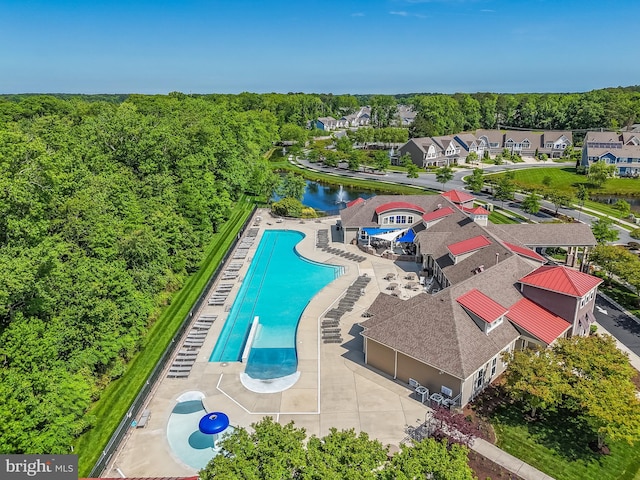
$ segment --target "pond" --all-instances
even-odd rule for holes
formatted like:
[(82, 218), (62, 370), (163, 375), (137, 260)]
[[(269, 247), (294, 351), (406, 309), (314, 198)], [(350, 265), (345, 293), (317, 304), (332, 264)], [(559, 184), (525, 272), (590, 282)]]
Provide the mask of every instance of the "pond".
[(591, 200), (601, 203), (610, 205), (614, 205), (618, 200), (624, 200), (629, 203), (631, 208), (631, 212), (637, 215), (640, 214), (640, 197), (634, 197), (618, 196), (611, 195), (607, 196), (592, 196)]
[[(307, 184), (303, 198), (302, 203), (307, 206), (326, 213), (327, 214), (337, 214), (339, 210), (345, 208), (347, 203), (360, 197), (365, 199), (370, 198), (376, 194), (374, 191), (348, 187), (340, 185), (329, 185), (307, 180)], [(276, 196), (275, 200), (279, 199)]]

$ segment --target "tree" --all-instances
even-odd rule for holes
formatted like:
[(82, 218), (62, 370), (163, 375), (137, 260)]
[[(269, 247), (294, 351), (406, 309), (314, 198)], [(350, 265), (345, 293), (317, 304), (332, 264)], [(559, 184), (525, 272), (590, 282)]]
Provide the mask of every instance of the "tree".
[(348, 166), (349, 170), (356, 171), (360, 170), (361, 161), (362, 161), (361, 157), (362, 151), (358, 150), (352, 150), (348, 156)]
[(580, 183), (578, 186), (576, 193), (576, 197), (579, 201), (580, 203), (580, 207), (578, 219), (579, 221), (585, 201), (588, 199), (588, 191), (584, 184)]
[(475, 168), (470, 176), (465, 178), (465, 182), (470, 190), (475, 193), (481, 192), (484, 185), (484, 175), (482, 169), (479, 168)]
[(479, 160), (479, 158), (477, 152), (473, 151), (469, 153), (465, 160), (465, 163), (470, 164), (474, 164), (478, 162)]
[(608, 179), (614, 175), (615, 169), (615, 165), (608, 165), (603, 161), (599, 161), (591, 164), (589, 167), (587, 175), (590, 183), (598, 188), (602, 187)]
[(549, 188), (551, 185), (553, 181), (551, 176), (547, 175), (545, 176), (544, 176), (542, 180), (542, 184), (547, 188)]
[(324, 161), (323, 163), (327, 166), (332, 167), (336, 167), (338, 164), (339, 158), (338, 154), (334, 151), (327, 151), (325, 155)]
[(391, 463), (379, 471), (378, 478), (386, 480), (405, 479), (416, 479), (431, 478), (439, 480), (473, 480), (474, 476), (472, 471), (468, 465), (468, 448), (458, 444), (448, 445), (447, 441), (438, 442), (432, 439), (428, 438), (409, 446), (403, 445), (401, 451), (393, 456)]
[(550, 201), (554, 204), (555, 208), (555, 214), (557, 215), (559, 208), (564, 206), (568, 206), (572, 201), (572, 197), (564, 193), (556, 191), (553, 191), (549, 196)]
[(540, 208), (540, 200), (538, 194), (532, 193), (526, 196), (522, 202), (522, 207), (525, 212), (529, 213), (529, 219), (531, 219), (531, 215), (539, 212)]
[(407, 177), (410, 178), (418, 178), (418, 167), (412, 162), (408, 164), (407, 163), (406, 169), (407, 167)]
[(575, 336), (569, 339), (559, 338), (549, 350), (528, 350), (515, 352), (508, 357), (509, 365), (505, 376), (506, 388), (536, 414), (538, 410), (563, 409), (570, 415), (580, 418), (590, 426), (601, 448), (606, 438), (613, 440), (624, 440), (632, 444), (640, 440), (640, 402), (636, 397), (632, 379), (635, 373), (629, 362), (628, 356), (617, 348), (614, 339), (608, 335), (596, 335), (587, 337)]
[(271, 478), (286, 479), (357, 479), (368, 480), (406, 478), (430, 478), (446, 480), (473, 480), (472, 472), (467, 463), (467, 448), (456, 444), (449, 447), (446, 442), (437, 442), (429, 438), (412, 446), (403, 445), (402, 450), (394, 456), (390, 463), (387, 459), (387, 449), (377, 440), (370, 439), (364, 431), (357, 435), (353, 429), (340, 431), (332, 427), (329, 434), (321, 438), (314, 436), (308, 438), (304, 429), (295, 427), (293, 422), (283, 426), (273, 421), (271, 417), (266, 417), (259, 422), (252, 424), (253, 432), (249, 433), (244, 428), (238, 428), (219, 442), (221, 450), (198, 475), (203, 480), (212, 480), (220, 478), (247, 479)]
[(308, 138), (308, 130), (300, 126), (292, 124), (283, 124), (280, 128), (280, 139), (284, 141), (295, 141), (298, 145), (303, 146), (305, 145)]
[(505, 387), (508, 393), (523, 403), (530, 410), (531, 418), (536, 418), (539, 410), (555, 410), (562, 402), (564, 387), (562, 372), (556, 367), (556, 358), (550, 350), (536, 349), (535, 350), (515, 351), (506, 355), (504, 359), (508, 362), (508, 368), (505, 374)]
[(348, 136), (343, 136), (339, 138), (335, 141), (336, 146), (336, 150), (344, 154), (349, 154), (353, 150), (353, 146), (351, 141)]
[(598, 244), (591, 252), (589, 256), (590, 261), (602, 268), (606, 273), (609, 278), (621, 271), (621, 266), (629, 261), (628, 255), (636, 259), (635, 255), (629, 253), (622, 247), (602, 244)]
[(306, 181), (302, 176), (294, 174), (293, 172), (289, 172), (286, 176), (282, 177), (281, 181), (277, 189), (277, 194), (283, 198), (293, 198), (302, 201), (306, 187)]
[(593, 222), (591, 228), (595, 238), (598, 244), (603, 244), (616, 241), (619, 237), (619, 233), (613, 226), (613, 221), (608, 218), (601, 218)]
[(381, 172), (385, 172), (389, 168), (390, 164), (390, 159), (388, 154), (385, 151), (379, 150), (374, 153), (374, 167)]
[(449, 165), (438, 168), (436, 171), (436, 181), (442, 184), (444, 191), (445, 185), (448, 181), (452, 180), (454, 175), (453, 170)]
[(514, 194), (515, 190), (515, 183), (506, 176), (504, 176), (499, 178), (496, 184), (494, 195), (495, 198), (502, 201), (503, 205), (505, 200), (509, 200), (513, 199)]
[(616, 202), (613, 206), (613, 208), (619, 212), (620, 212), (620, 218), (624, 218), (628, 216), (630, 212), (630, 204), (626, 201), (622, 199), (620, 199), (616, 201)]

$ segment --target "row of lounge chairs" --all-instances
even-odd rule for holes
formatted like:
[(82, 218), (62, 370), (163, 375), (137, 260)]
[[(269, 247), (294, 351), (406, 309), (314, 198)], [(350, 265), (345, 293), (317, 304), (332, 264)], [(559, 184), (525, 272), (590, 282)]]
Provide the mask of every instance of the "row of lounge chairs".
[(204, 343), (208, 331), (217, 318), (217, 315), (201, 315), (192, 326), (175, 358), (172, 363), (167, 374), (167, 378), (187, 378), (195, 362), (200, 349)]
[(364, 256), (352, 253), (336, 248), (332, 247), (324, 247), (323, 250), (334, 255), (340, 256), (349, 260), (359, 262), (365, 261), (366, 257)]
[(371, 278), (362, 274), (347, 290), (344, 296), (340, 299), (337, 307), (328, 311), (322, 321), (321, 326), (321, 330), (323, 343), (340, 343), (343, 341), (339, 325), (341, 317), (348, 311), (352, 311), (355, 304), (360, 297), (365, 294), (365, 289)]

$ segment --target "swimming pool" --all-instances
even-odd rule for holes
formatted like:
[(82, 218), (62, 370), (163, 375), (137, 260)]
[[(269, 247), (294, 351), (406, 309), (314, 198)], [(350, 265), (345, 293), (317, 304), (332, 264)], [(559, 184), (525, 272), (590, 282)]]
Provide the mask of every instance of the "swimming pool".
[[(178, 401), (171, 413), (167, 425), (167, 440), (175, 455), (185, 464), (197, 470), (204, 468), (213, 457), (218, 454), (220, 450), (218, 446), (214, 444), (214, 436), (202, 433), (199, 429), (199, 421), (206, 412), (201, 399), (193, 399), (182, 401)], [(233, 427), (229, 427), (220, 437), (233, 431)]]
[(257, 379), (272, 379), (286, 376), (296, 372), (297, 358), (295, 343), (297, 326), (301, 315), (310, 300), (323, 288), (342, 274), (342, 267), (313, 262), (299, 255), (294, 247), (305, 237), (300, 231), (266, 230), (263, 235), (250, 266), (209, 360), (215, 362), (240, 361), (242, 354), (254, 317), (259, 316), (259, 323), (248, 358), (245, 374)]

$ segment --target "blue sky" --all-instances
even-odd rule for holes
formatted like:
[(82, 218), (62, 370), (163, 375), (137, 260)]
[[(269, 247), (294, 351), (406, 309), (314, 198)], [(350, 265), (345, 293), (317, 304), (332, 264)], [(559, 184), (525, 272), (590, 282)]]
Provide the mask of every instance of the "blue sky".
[(51, 92), (78, 93), (207, 93), (272, 92), (341, 93), (478, 92), (576, 92), (612, 86), (640, 84), (640, 71), (637, 36), (640, 2), (636, 0), (601, 1), (585, 0), (323, 0), (277, 1), (261, 0), (168, 0), (140, 1), (101, 0), (67, 1), (1, 0), (0, 5), (0, 93)]

